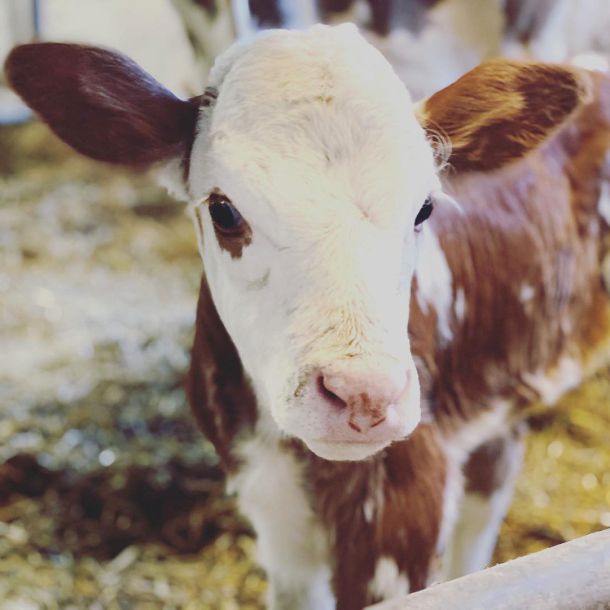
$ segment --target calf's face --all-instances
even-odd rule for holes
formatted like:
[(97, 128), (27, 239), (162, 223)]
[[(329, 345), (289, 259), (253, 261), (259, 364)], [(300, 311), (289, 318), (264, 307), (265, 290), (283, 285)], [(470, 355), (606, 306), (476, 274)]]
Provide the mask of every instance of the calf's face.
[(431, 207), (428, 196), (438, 187), (433, 152), (412, 112), (408, 94), (382, 57), (350, 28), (318, 27), (303, 33), (277, 32), (266, 36), (226, 65), (221, 62), (211, 75), (211, 85), (219, 91), (214, 107), (200, 118), (200, 127), (191, 158), (189, 185), (206, 274), (218, 311), (236, 345), (262, 407), (268, 410), (282, 431), (302, 439), (320, 456), (332, 458), (360, 458), (395, 440), (405, 437), (419, 421), (419, 387), (407, 336), (409, 293), (418, 240), (417, 227)]
[[(350, 27), (317, 26), (304, 32), (271, 32), (247, 45), (236, 45), (216, 61), (205, 96), (189, 102), (180, 101), (129, 60), (109, 51), (74, 45), (42, 44), (17, 47), (6, 62), (9, 82), (56, 133), (80, 152), (104, 161), (143, 166), (164, 163), (176, 169), (187, 161), (180, 188), (189, 199), (208, 281), (218, 313), (233, 340), (252, 383), (263, 414), (285, 433), (303, 440), (316, 454), (329, 459), (360, 459), (405, 436), (417, 425), (420, 415), (418, 382), (407, 334), (410, 287), (420, 241), (427, 238), (423, 223), (429, 214), (439, 182), (433, 152), (424, 129), (441, 130), (453, 143), (453, 162), (460, 171), (491, 170), (522, 155), (540, 142), (576, 108), (585, 90), (574, 74), (564, 69), (501, 63), (477, 69), (421, 106), (417, 118), (408, 94), (383, 58)], [(529, 91), (544, 73), (547, 87), (541, 96)], [(549, 100), (549, 87), (557, 81), (560, 101)], [(537, 110), (544, 125), (531, 120)]]

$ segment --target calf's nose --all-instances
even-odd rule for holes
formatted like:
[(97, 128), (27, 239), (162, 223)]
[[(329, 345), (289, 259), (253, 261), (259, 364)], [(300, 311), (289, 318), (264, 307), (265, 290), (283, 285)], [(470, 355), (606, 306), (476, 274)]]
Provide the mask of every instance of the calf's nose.
[(323, 395), (336, 406), (347, 411), (347, 422), (350, 428), (356, 432), (364, 434), (386, 421), (390, 412), (388, 408), (397, 403), (406, 390), (408, 383), (408, 372), (395, 375), (378, 372), (360, 372), (356, 373), (342, 372), (322, 372), (318, 379), (318, 385)]

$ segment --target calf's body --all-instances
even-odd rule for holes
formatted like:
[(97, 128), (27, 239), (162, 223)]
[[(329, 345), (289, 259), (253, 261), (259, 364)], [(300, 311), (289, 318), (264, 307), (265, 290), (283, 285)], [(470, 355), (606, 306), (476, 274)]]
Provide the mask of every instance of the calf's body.
[[(351, 28), (317, 28), (301, 33), (277, 32), (230, 51), (217, 62), (206, 95), (186, 103), (175, 99), (126, 60), (110, 52), (63, 45), (17, 47), (7, 62), (9, 81), (66, 141), (82, 152), (107, 161), (139, 165), (166, 161), (191, 203), (206, 273), (201, 283), (194, 348), (187, 388), (194, 414), (227, 469), (228, 484), (257, 532), (260, 559), (269, 576), (272, 608), (358, 609), (371, 602), (422, 588), (434, 580), (481, 568), (488, 562), (520, 462), (524, 406), (535, 400), (551, 403), (605, 360), (608, 338), (608, 304), (603, 274), (606, 253), (610, 87), (607, 77), (555, 66), (499, 62), (483, 65), (411, 111), (408, 96), (386, 64)], [(100, 126), (72, 124), (80, 106), (84, 117), (100, 116)], [(59, 65), (54, 79), (35, 80), (31, 73), (52, 72)], [(70, 95), (69, 114), (61, 111), (62, 95)]]
[[(188, 390), (193, 412), (225, 463), (244, 511), (256, 524), (265, 566), (272, 576), (275, 597), (288, 607), (333, 607), (332, 590), (340, 608), (357, 608), (368, 602), (419, 589), (439, 577), (442, 557), (444, 576), (456, 576), (487, 566), (499, 526), (511, 500), (512, 485), (520, 464), (524, 421), (523, 409), (535, 401), (551, 404), (607, 360), (610, 337), (608, 299), (602, 271), (608, 225), (602, 213), (608, 186), (610, 138), (610, 81), (599, 75), (592, 100), (541, 148), (507, 168), (444, 178), (444, 190), (457, 205), (445, 201), (426, 227), (430, 244), (420, 254), (413, 287), (409, 331), (418, 369), (427, 418), (408, 439), (361, 463), (333, 463), (316, 458), (301, 443), (273, 434), (259, 410), (232, 342), (217, 315), (204, 278), (201, 289)], [(327, 590), (327, 606), (315, 604), (308, 595)], [(430, 272), (437, 276), (429, 289)]]

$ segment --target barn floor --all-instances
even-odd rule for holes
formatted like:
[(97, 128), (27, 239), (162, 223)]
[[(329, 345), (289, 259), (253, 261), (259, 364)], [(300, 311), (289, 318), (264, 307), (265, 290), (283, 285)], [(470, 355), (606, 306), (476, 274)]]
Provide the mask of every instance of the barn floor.
[[(200, 265), (191, 226), (181, 206), (172, 201), (143, 176), (134, 176), (76, 158), (38, 124), (0, 129), (0, 367), (0, 595), (3, 610), (82, 609), (261, 609), (265, 585), (263, 573), (252, 565), (254, 546), (249, 527), (234, 514), (232, 501), (222, 495), (222, 477), (210, 448), (197, 431), (186, 406), (181, 386), (191, 338)], [(537, 414), (516, 496), (495, 554), (498, 562), (610, 526), (610, 374), (599, 375), (564, 400), (556, 410)]]

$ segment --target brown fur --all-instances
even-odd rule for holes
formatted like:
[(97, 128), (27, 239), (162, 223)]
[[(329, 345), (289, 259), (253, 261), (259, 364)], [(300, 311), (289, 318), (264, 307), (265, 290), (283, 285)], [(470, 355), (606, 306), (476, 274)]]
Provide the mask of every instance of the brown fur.
[(280, 5), (278, 0), (249, 0), (249, 9), (258, 26), (263, 28), (280, 27), (282, 26), (284, 18), (282, 14)]
[[(424, 588), (431, 565), (436, 561), (436, 547), (442, 512), (443, 493), (445, 482), (445, 460), (437, 433), (432, 426), (421, 425), (408, 440), (393, 445), (380, 455), (361, 463), (333, 463), (317, 458), (296, 441), (288, 442), (285, 447), (306, 463), (308, 486), (316, 512), (329, 531), (329, 540), (334, 541), (333, 562), (336, 568), (333, 582), (338, 601), (337, 609), (357, 610), (374, 601), (367, 593), (368, 584), (374, 573), (376, 561), (381, 555), (394, 558), (400, 570), (408, 575), (412, 590)], [(213, 444), (225, 468), (232, 472), (240, 465), (235, 452), (238, 437), (251, 434), (257, 411), (255, 398), (248, 383), (235, 348), (216, 311), (205, 278), (201, 284), (192, 361), (187, 383), (187, 393), (195, 416), (205, 435)], [(363, 503), (370, 498), (374, 507), (373, 520), (367, 523), (363, 510)], [(421, 463), (434, 464), (431, 470), (420, 468)]]
[(192, 139), (199, 108), (197, 99), (193, 103), (178, 99), (132, 61), (121, 54), (93, 47), (71, 44), (40, 43), (19, 46), (13, 49), (5, 64), (6, 75), (10, 85), (53, 130), (59, 137), (79, 152), (97, 160), (119, 164), (143, 167), (176, 157), (181, 158)]
[[(521, 404), (537, 397), (526, 381), (527, 373), (552, 369), (565, 354), (586, 362), (608, 338), (608, 308), (599, 266), (605, 228), (596, 210), (600, 178), (608, 172), (605, 150), (610, 150), (610, 122), (607, 115), (608, 81), (602, 77), (595, 79), (595, 100), (579, 111), (564, 109), (569, 122), (558, 131), (549, 127), (545, 145), (498, 171), (444, 176), (444, 187), (461, 206), (461, 211), (438, 205), (432, 220), (452, 272), (454, 300), (459, 288), (465, 293), (465, 318), (459, 321), (452, 313), (453, 340), (444, 346), (437, 335), (437, 312), (433, 305), (424, 312), (413, 297), (409, 331), (422, 385), (422, 402), (429, 407), (428, 424), (421, 424), (410, 438), (361, 463), (332, 463), (316, 458), (296, 440), (285, 444), (306, 466), (306, 485), (316, 513), (328, 530), (334, 568), (333, 584), (339, 609), (352, 610), (374, 601), (367, 591), (378, 561), (383, 555), (394, 559), (400, 571), (408, 576), (412, 590), (423, 588), (436, 564), (447, 470), (442, 438), (491, 407), (498, 398)], [(232, 452), (238, 431), (250, 430), (257, 409), (227, 332), (213, 329), (213, 351), (200, 356), (210, 341), (199, 324), (221, 326), (204, 283), (200, 302), (190, 398), (210, 394), (210, 387), (198, 388), (207, 377), (200, 372), (218, 366), (212, 359), (230, 363), (234, 378), (224, 384), (240, 397), (241, 415), (225, 424), (237, 401), (217, 394), (215, 401), (195, 400), (192, 405), (203, 427), (230, 468), (236, 468)], [(507, 459), (515, 439), (510, 435), (482, 445), (465, 464), (467, 491), (488, 495), (500, 487), (509, 469)], [(523, 282), (536, 288), (532, 299), (523, 303), (519, 297)], [(541, 132), (526, 140), (529, 147), (536, 145)]]
[(487, 171), (499, 168), (527, 153), (545, 140), (576, 110), (589, 95), (589, 79), (583, 72), (563, 67), (536, 63), (527, 64), (505, 60), (494, 60), (483, 64), (472, 70), (450, 86), (433, 95), (425, 102), (421, 117), (422, 125), (432, 133), (439, 131), (451, 142), (450, 166), (459, 173), (471, 171)]
[(496, 491), (504, 486), (514, 469), (515, 455), (520, 453), (517, 448), (521, 441), (525, 430), (522, 426), (518, 426), (509, 433), (485, 443), (472, 452), (463, 468), (465, 479), (465, 492), (474, 493), (487, 497), (491, 496)]
[(252, 231), (247, 222), (239, 234), (228, 234), (223, 232), (214, 226), (215, 233), (219, 246), (230, 254), (231, 258), (236, 259), (240, 258), (244, 248), (250, 244), (252, 240)]
[[(379, 601), (369, 594), (368, 588), (374, 574), (377, 561), (382, 556), (394, 559), (400, 572), (408, 576), (411, 592), (425, 587), (431, 569), (436, 562), (437, 542), (442, 514), (443, 496), (446, 476), (445, 459), (438, 434), (433, 426), (420, 425), (409, 439), (394, 444), (385, 451), (364, 462), (330, 462), (317, 458), (296, 441), (288, 444), (307, 464), (307, 479), (315, 512), (327, 528), (332, 545), (332, 559), (334, 567), (333, 586), (337, 601), (337, 610), (360, 610), (364, 605)], [(422, 468), (421, 464), (435, 464), (433, 469)], [(370, 522), (366, 516), (366, 510), (372, 510)]]
[(191, 363), (186, 386), (188, 398), (197, 421), (205, 435), (213, 444), (225, 468), (230, 471), (236, 467), (237, 459), (233, 451), (237, 435), (252, 430), (257, 417), (256, 399), (247, 380), (237, 351), (217, 312), (204, 275), (201, 282), (197, 311), (196, 328)]
[[(440, 346), (434, 330), (434, 310), (424, 315), (413, 298), (410, 328), (414, 351), (421, 364), (420, 370), (432, 409), (440, 423), (469, 419), (498, 399), (531, 400), (537, 395), (525, 380), (526, 373), (553, 368), (565, 354), (586, 362), (608, 337), (608, 315), (607, 300), (600, 281), (601, 218), (596, 213), (600, 177), (607, 161), (604, 152), (610, 148), (610, 125), (605, 107), (609, 84), (605, 78), (598, 81), (597, 101), (586, 106), (562, 131), (529, 156), (497, 172), (473, 173), (461, 177), (445, 176), (445, 188), (461, 206), (461, 212), (446, 206), (437, 210), (432, 220), (452, 272), (454, 301), (459, 288), (465, 292), (465, 320), (459, 321), (452, 312), (453, 340), (448, 346)], [(524, 283), (536, 289), (532, 299), (524, 303), (519, 296)]]

